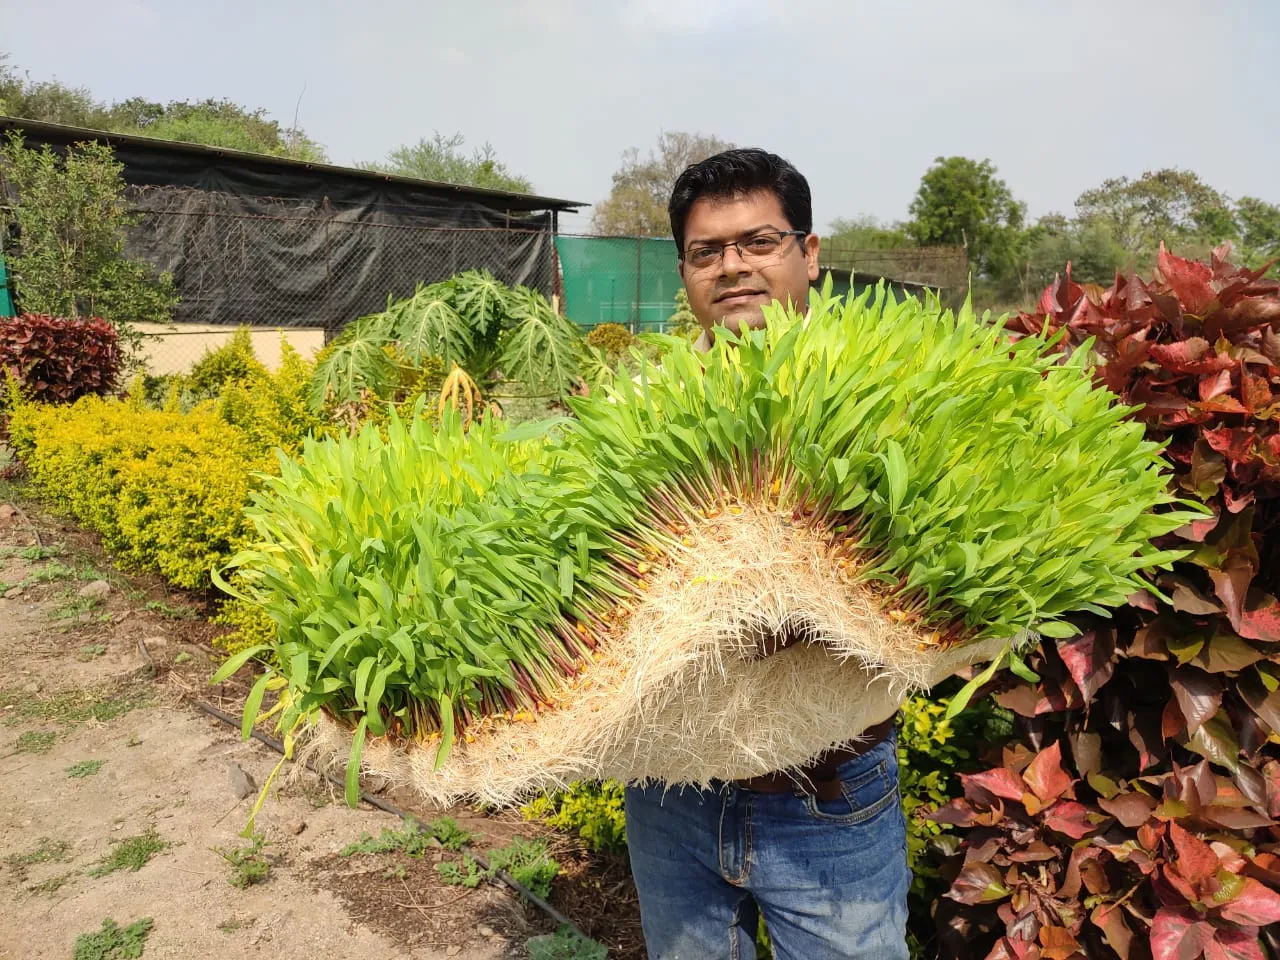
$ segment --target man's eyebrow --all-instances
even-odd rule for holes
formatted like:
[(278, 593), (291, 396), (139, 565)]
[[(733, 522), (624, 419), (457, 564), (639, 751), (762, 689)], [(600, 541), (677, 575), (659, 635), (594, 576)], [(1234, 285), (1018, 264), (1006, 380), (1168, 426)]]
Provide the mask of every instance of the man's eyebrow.
[[(774, 231), (781, 232), (783, 228), (781, 228), (771, 223), (765, 223), (748, 228), (738, 233), (736, 237), (744, 237), (756, 234), (762, 231)], [(690, 246), (707, 243), (721, 242), (720, 238), (716, 238), (697, 236), (687, 241)]]

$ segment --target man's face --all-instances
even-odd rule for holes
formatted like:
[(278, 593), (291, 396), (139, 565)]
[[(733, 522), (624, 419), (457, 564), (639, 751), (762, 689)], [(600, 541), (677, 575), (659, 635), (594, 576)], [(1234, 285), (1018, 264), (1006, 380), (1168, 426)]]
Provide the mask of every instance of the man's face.
[(733, 197), (701, 198), (693, 204), (685, 224), (684, 256), (679, 266), (693, 312), (705, 330), (721, 324), (737, 334), (742, 326), (753, 329), (764, 326), (763, 308), (774, 300), (803, 309), (811, 282), (818, 277), (818, 236), (784, 237), (780, 248), (771, 256), (759, 259), (743, 255), (737, 247), (725, 247), (722, 257), (702, 268), (690, 262), (688, 253), (699, 245), (744, 241), (754, 236), (793, 230), (777, 196), (768, 189)]

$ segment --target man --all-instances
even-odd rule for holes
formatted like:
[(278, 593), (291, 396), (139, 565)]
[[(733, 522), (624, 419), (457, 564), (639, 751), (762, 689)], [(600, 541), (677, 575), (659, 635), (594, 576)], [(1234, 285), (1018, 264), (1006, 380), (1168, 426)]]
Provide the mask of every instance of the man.
[[(778, 960), (905, 960), (906, 897), (911, 878), (906, 862), (906, 830), (899, 797), (893, 718), (870, 730), (856, 750), (832, 750), (804, 768), (698, 790), (659, 784), (625, 791), (628, 846), (640, 902), (644, 934), (651, 960), (751, 960), (759, 916), (764, 918)], [(692, 309), (703, 329), (699, 344), (708, 348), (718, 326), (735, 332), (764, 325), (763, 307), (775, 301), (804, 309), (810, 284), (817, 279), (819, 239), (812, 232), (811, 194), (806, 179), (787, 161), (758, 149), (734, 149), (687, 168), (675, 183), (669, 206), (680, 271)], [(769, 656), (795, 638), (783, 637), (762, 652)]]

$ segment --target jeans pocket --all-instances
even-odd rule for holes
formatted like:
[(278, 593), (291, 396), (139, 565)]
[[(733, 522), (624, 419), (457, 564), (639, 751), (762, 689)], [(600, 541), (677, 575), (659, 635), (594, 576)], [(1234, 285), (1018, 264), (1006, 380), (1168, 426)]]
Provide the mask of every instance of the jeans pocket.
[(899, 800), (896, 778), (890, 771), (889, 764), (882, 759), (876, 766), (840, 781), (840, 797), (830, 800), (820, 800), (812, 792), (805, 792), (804, 798), (808, 814), (816, 820), (828, 823), (853, 825), (868, 821), (893, 806)]

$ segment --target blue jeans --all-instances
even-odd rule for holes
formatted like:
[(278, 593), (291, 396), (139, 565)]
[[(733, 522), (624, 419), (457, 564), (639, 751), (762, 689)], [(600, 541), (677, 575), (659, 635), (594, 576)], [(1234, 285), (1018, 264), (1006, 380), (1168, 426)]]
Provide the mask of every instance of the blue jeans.
[(714, 789), (627, 787), (625, 798), (628, 847), (640, 903), (643, 930), (650, 960), (752, 960), (758, 917), (763, 916), (777, 960), (908, 960), (905, 933), (910, 875), (906, 859), (906, 829), (899, 795), (895, 736), (891, 735), (866, 753), (839, 767), (843, 797), (827, 803), (805, 793), (766, 794), (746, 791), (732, 784), (715, 784)]

